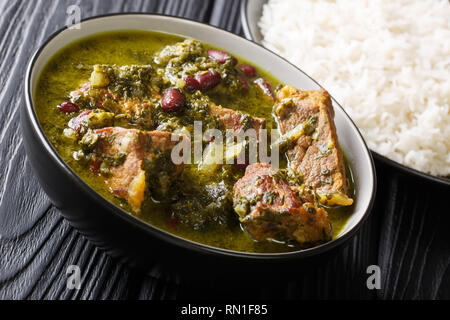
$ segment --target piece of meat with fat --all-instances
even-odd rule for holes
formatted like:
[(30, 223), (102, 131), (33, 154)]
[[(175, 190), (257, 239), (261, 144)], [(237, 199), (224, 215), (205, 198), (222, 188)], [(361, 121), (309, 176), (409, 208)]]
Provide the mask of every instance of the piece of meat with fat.
[(265, 119), (258, 118), (249, 116), (249, 115), (230, 109), (221, 107), (214, 104), (211, 104), (209, 108), (209, 114), (213, 117), (219, 120), (219, 121), (223, 126), (226, 129), (232, 130), (234, 134), (237, 134), (239, 131), (244, 130), (251, 128), (256, 130), (258, 134), (259, 130), (265, 128)]
[(116, 95), (105, 88), (91, 88), (89, 81), (88, 83), (83, 84), (81, 88), (70, 93), (70, 100), (87, 108), (97, 108), (111, 112), (117, 115), (122, 114), (126, 116), (131, 122), (141, 125), (146, 128), (151, 128), (153, 121), (153, 115), (155, 111), (155, 105), (150, 101), (140, 101), (136, 99), (127, 98), (127, 99), (117, 97)]
[(303, 176), (305, 185), (313, 187), (318, 195), (320, 202), (329, 205), (350, 205), (354, 202), (348, 195), (348, 186), (343, 155), (340, 149), (334, 121), (334, 112), (330, 96), (324, 89), (308, 91), (302, 91), (290, 86), (282, 86), (276, 93), (277, 103), (274, 108), (281, 134), (295, 138), (289, 145), (287, 152), (290, 167), (294, 172), (299, 173)]
[[(164, 196), (171, 184), (181, 172), (184, 166), (182, 163), (177, 165), (172, 162), (170, 157), (172, 149), (178, 142), (172, 140), (172, 134), (168, 132), (154, 131), (145, 132), (134, 129), (128, 129), (117, 127), (111, 127), (95, 130), (94, 133), (98, 135), (98, 141), (96, 149), (94, 151), (101, 161), (109, 163), (109, 173), (105, 179), (112, 193), (118, 197), (126, 200), (135, 212), (140, 212), (141, 205), (145, 198), (145, 195), (148, 189), (152, 196), (156, 194)], [(113, 161), (119, 157), (123, 160), (115, 164)], [(158, 162), (161, 160), (165, 161), (163, 165)], [(180, 139), (187, 139), (184, 137), (180, 137)]]
[(271, 239), (283, 241), (294, 240), (302, 246), (307, 246), (329, 241), (333, 235), (326, 211), (310, 202), (304, 202), (300, 195), (293, 189), (279, 172), (269, 164), (256, 163), (248, 166), (244, 176), (234, 184), (234, 194), (233, 205), (236, 212), (239, 216), (241, 222), (248, 232), (258, 241)]
[(117, 115), (122, 114), (132, 121), (148, 129), (153, 125), (152, 117), (155, 111), (155, 101), (159, 101), (161, 97), (159, 90), (156, 86), (151, 85), (151, 80), (152, 68), (148, 66), (133, 65), (129, 66), (103, 65), (95, 65), (90, 79), (78, 89), (70, 93), (70, 100), (84, 108), (98, 108), (106, 110)]
[[(212, 103), (209, 107), (209, 114), (214, 118), (218, 120), (224, 130), (230, 131), (233, 136), (238, 137), (239, 142), (241, 138), (242, 143), (233, 144), (226, 144), (227, 151), (225, 157), (225, 161), (229, 161), (230, 158), (236, 158), (239, 164), (243, 166), (253, 157), (256, 158), (252, 161), (256, 161), (258, 154), (256, 149), (259, 142), (264, 138), (262, 129), (265, 129), (266, 124), (265, 119), (257, 118), (241, 112), (219, 106)], [(254, 129), (253, 133), (248, 129)], [(246, 151), (247, 145), (250, 149)]]

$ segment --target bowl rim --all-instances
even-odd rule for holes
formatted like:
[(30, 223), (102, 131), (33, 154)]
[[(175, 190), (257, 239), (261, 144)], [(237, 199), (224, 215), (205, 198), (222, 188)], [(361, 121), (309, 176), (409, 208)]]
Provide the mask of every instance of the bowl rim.
[[(429, 182), (436, 183), (441, 185), (445, 185), (450, 187), (450, 178), (439, 176), (434, 175), (424, 172), (418, 170), (391, 159), (387, 157), (376, 151), (369, 149), (372, 154), (373, 158), (380, 161), (384, 164), (399, 170), (407, 175), (411, 175), (415, 177), (423, 179)], [(247, 40), (253, 41), (255, 43), (262, 46), (272, 52), (273, 51), (265, 47), (259, 42), (255, 40), (255, 35), (252, 33), (248, 19), (248, 3), (254, 0), (242, 0), (240, 7), (241, 25), (242, 23), (243, 32)]]
[[(354, 127), (361, 140), (370, 164), (372, 182), (370, 198), (361, 217), (353, 227), (337, 238), (323, 244), (309, 248), (290, 252), (270, 253), (258, 253), (239, 251), (211, 246), (181, 237), (154, 226), (134, 216), (105, 198), (85, 182), (69, 167), (50, 143), (41, 126), (34, 108), (31, 81), (35, 64), (43, 51), (53, 39), (69, 28), (65, 26), (49, 36), (34, 53), (27, 66), (25, 80), (25, 108), (26, 114), (30, 121), (33, 130), (50, 156), (73, 182), (77, 185), (93, 200), (126, 223), (130, 223), (141, 230), (154, 236), (160, 240), (166, 241), (173, 245), (202, 254), (208, 254), (221, 257), (256, 260), (281, 260), (285, 261), (310, 257), (323, 253), (341, 245), (352, 237), (360, 228), (372, 211), (377, 188), (376, 170), (372, 156), (362, 135), (352, 120), (341, 106), (332, 98), (334, 103), (338, 106)], [(239, 41), (247, 42), (260, 48), (257, 50), (265, 50), (283, 60), (317, 84), (317, 83), (300, 69), (282, 57), (265, 48), (261, 45), (221, 28), (191, 19), (164, 14), (132, 12), (126, 13), (113, 13), (89, 17), (81, 20), (81, 24), (92, 20), (136, 15), (162, 18), (170, 20), (174, 19), (186, 23), (195, 24), (204, 28), (208, 28), (212, 31), (227, 34)], [(83, 39), (81, 36), (78, 40)]]

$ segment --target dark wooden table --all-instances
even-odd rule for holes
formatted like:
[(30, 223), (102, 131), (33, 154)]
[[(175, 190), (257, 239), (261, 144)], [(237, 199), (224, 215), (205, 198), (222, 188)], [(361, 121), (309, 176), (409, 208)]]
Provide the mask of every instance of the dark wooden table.
[[(302, 274), (288, 283), (281, 283), (276, 287), (244, 288), (234, 285), (206, 290), (200, 287), (179, 285), (150, 277), (117, 262), (95, 247), (68, 225), (41, 189), (26, 159), (19, 122), (19, 107), (24, 103), (23, 90), (26, 65), (32, 54), (50, 34), (64, 26), (67, 7), (76, 3), (81, 9), (83, 18), (107, 13), (126, 12), (153, 12), (181, 16), (212, 24), (242, 35), (238, 0), (138, 0), (134, 1), (116, 0), (60, 0), (16, 1), (0, 0), (0, 247), (0, 299), (172, 299), (195, 298), (266, 298), (289, 299), (322, 298), (403, 299), (450, 299), (450, 211), (446, 205), (450, 198), (449, 189), (409, 178), (377, 161), (378, 187), (376, 203), (371, 216), (341, 254), (306, 274)], [(69, 265), (79, 265), (82, 277), (81, 290), (69, 290), (66, 286), (66, 270)], [(368, 265), (378, 265), (381, 269), (381, 290), (368, 290), (366, 284)]]

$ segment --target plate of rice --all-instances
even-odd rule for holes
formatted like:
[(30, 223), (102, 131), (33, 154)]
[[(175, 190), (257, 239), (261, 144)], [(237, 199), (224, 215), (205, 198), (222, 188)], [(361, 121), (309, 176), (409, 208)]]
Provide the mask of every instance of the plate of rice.
[(450, 186), (450, 1), (444, 0), (243, 0), (241, 14), (246, 37), (260, 44), (286, 59), (319, 83), (335, 98), (358, 126), (375, 158), (408, 173)]

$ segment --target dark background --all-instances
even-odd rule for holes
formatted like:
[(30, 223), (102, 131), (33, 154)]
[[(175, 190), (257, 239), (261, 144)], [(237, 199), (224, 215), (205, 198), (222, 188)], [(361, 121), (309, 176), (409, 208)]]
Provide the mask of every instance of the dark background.
[[(287, 299), (324, 298), (387, 299), (450, 299), (450, 211), (447, 204), (450, 194), (448, 187), (431, 184), (419, 179), (409, 177), (376, 161), (378, 180), (377, 198), (371, 216), (340, 255), (306, 272), (299, 272), (298, 277), (288, 282), (281, 282), (276, 286), (265, 286), (263, 278), (259, 287), (244, 288), (245, 279), (239, 280), (241, 284), (222, 285), (206, 289), (196, 285), (180, 285), (153, 278), (119, 263), (96, 248), (67, 224), (41, 189), (26, 159), (19, 122), (19, 107), (24, 103), (23, 86), (26, 66), (33, 52), (54, 32), (65, 25), (67, 6), (74, 4), (81, 6), (82, 18), (108, 13), (127, 12), (162, 13), (186, 17), (214, 25), (242, 35), (238, 0), (134, 0), (58, 0), (16, 1), (0, 0), (0, 299), (127, 299), (264, 298)], [(81, 290), (67, 290), (66, 285), (66, 269), (71, 264), (79, 265), (82, 275)], [(381, 267), (381, 290), (368, 290), (366, 286), (366, 268), (373, 263)], [(277, 278), (275, 273), (267, 277)]]

